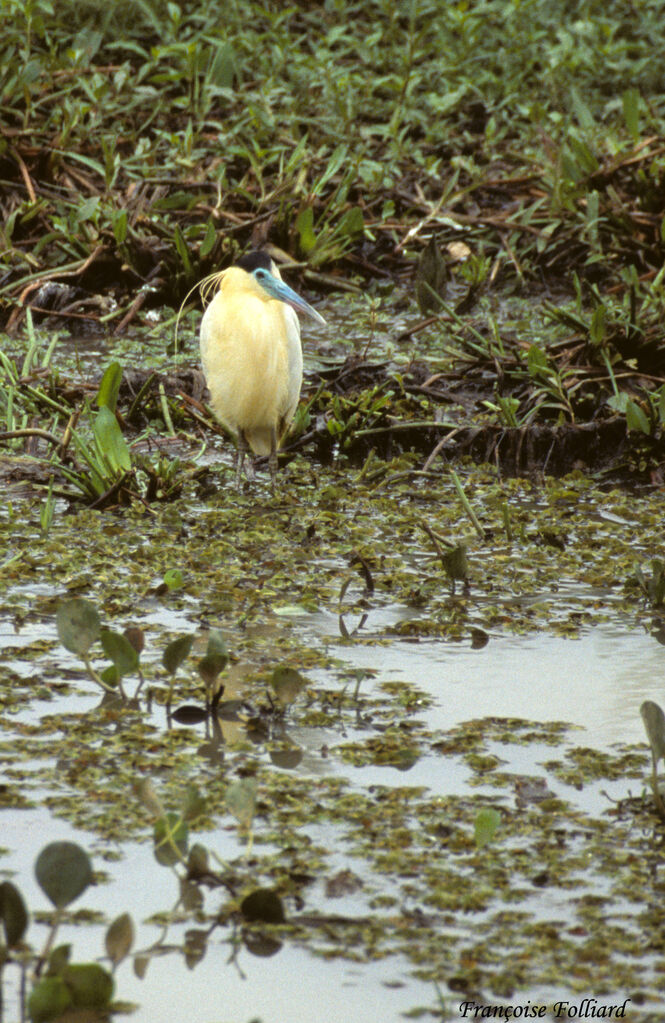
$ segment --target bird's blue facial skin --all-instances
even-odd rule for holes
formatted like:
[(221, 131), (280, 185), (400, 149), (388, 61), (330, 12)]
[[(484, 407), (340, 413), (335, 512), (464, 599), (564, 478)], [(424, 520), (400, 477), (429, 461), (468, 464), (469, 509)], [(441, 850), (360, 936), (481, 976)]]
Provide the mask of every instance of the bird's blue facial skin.
[(308, 314), (320, 323), (325, 323), (320, 314), (290, 287), (263, 268), (257, 268), (252, 275), (261, 286), (271, 297), (284, 302), (295, 309)]

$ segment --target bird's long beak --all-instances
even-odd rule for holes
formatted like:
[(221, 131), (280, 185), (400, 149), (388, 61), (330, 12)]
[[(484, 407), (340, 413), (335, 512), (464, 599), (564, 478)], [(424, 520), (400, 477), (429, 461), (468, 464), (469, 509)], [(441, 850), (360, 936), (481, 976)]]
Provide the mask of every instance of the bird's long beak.
[(321, 324), (325, 325), (326, 321), (307, 301), (285, 283), (267, 272), (261, 276), (260, 284), (272, 297), (284, 302), (296, 310), (308, 315)]

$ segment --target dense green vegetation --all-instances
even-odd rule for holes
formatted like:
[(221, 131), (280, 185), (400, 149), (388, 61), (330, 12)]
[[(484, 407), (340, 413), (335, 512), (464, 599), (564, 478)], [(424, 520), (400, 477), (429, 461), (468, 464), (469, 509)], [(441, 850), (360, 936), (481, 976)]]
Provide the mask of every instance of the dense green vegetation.
[[(56, 267), (77, 272), (86, 285), (134, 291), (153, 274), (160, 295), (171, 300), (232, 249), (267, 238), (311, 265), (342, 274), (378, 266), (389, 272), (402, 268), (407, 233), (425, 216), (444, 239), (462, 234), (491, 255), (501, 254), (501, 276), (521, 281), (571, 269), (616, 282), (627, 267), (650, 281), (663, 264), (663, 100), (657, 54), (665, 44), (661, 4), (589, 3), (552, 5), (544, 0), (493, 0), (470, 4), (412, 0), (411, 4), (331, 2), (301, 4), (128, 2), (1, 0), (0, 89), (3, 131), (0, 167), (4, 193), (3, 296), (18, 296), (22, 285)], [(415, 231), (409, 248), (418, 252), (422, 231)]]

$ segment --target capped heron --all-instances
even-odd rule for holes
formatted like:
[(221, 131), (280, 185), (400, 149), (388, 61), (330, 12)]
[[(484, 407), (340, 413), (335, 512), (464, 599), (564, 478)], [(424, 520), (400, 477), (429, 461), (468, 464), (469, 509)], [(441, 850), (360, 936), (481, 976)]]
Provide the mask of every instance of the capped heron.
[(257, 455), (268, 455), (271, 483), (274, 488), (277, 468), (277, 449), (291, 422), (300, 396), (303, 364), (299, 322), (295, 310), (306, 313), (320, 323), (325, 324), (323, 317), (299, 295), (283, 282), (275, 264), (266, 252), (254, 251), (240, 258), (237, 263), (203, 282), (201, 294), (220, 284), (203, 316), (200, 332), (200, 349), (204, 373), (211, 398), (210, 404), (216, 418), (237, 437), (236, 485), (239, 489), (244, 461), (249, 449)]

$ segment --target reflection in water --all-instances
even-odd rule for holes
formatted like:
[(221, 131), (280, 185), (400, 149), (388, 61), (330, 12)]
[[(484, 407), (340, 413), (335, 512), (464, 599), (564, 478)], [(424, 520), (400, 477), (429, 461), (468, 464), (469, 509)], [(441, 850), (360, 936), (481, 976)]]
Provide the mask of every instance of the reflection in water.
[(665, 649), (653, 637), (637, 630), (620, 630), (616, 625), (597, 626), (575, 639), (546, 635), (492, 637), (482, 649), (474, 649), (471, 641), (464, 645), (434, 641), (406, 642), (400, 639), (386, 646), (338, 644), (332, 639), (329, 648), (355, 668), (379, 668), (380, 681), (399, 680), (414, 683), (436, 701), (427, 713), (428, 727), (448, 729), (463, 721), (487, 716), (516, 717), (541, 721), (563, 721), (586, 728), (585, 742), (600, 746), (615, 742), (645, 742), (639, 708), (645, 698), (665, 703)]

